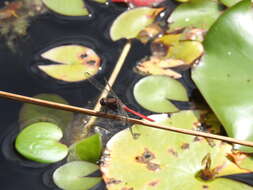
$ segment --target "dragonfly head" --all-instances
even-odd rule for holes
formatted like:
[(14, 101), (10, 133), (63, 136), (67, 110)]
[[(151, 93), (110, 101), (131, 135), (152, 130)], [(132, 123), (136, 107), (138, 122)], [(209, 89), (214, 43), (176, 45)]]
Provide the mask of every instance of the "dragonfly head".
[(101, 98), (103, 99), (100, 99), (100, 104), (103, 106), (107, 105), (106, 104), (105, 98)]

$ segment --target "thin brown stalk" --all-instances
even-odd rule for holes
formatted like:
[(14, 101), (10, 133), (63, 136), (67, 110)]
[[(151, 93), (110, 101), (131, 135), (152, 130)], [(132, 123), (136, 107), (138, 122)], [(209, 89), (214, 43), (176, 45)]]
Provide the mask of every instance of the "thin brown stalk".
[(135, 124), (146, 125), (144, 126), (160, 129), (188, 135), (198, 136), (208, 138), (224, 141), (229, 143), (238, 144), (246, 146), (253, 147), (253, 142), (249, 141), (239, 140), (234, 138), (217, 135), (212, 134), (203, 132), (184, 129), (174, 127), (170, 127), (163, 125), (158, 124), (154, 122), (150, 122), (136, 119), (132, 118), (125, 118), (121, 116), (112, 114), (109, 114), (97, 111), (69, 105), (62, 104), (44, 100), (29, 97), (16, 94), (3, 91), (0, 91), (0, 97), (2, 97), (22, 102), (29, 103), (52, 108), (79, 113), (82, 113), (88, 115), (99, 117), (116, 120), (126, 120), (130, 123)]

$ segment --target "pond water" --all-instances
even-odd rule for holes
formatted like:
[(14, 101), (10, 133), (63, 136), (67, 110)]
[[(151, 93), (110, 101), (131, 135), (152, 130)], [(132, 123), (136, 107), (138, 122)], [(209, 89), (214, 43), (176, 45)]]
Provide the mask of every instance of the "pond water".
[[(96, 51), (103, 59), (103, 64), (101, 72), (97, 76), (98, 79), (108, 78), (124, 45), (126, 41), (122, 40), (117, 42), (113, 42), (109, 39), (108, 32), (110, 26), (113, 21), (126, 7), (122, 6), (108, 5), (110, 6), (99, 5), (95, 3), (88, 2), (93, 11), (92, 17), (88, 19), (82, 18), (75, 20), (71, 20), (57, 17), (50, 13), (40, 16), (32, 21), (28, 34), (25, 38), (18, 41), (16, 53), (12, 52), (5, 44), (3, 38), (0, 42), (0, 89), (6, 91), (29, 96), (33, 96), (40, 93), (54, 93), (63, 97), (72, 105), (84, 107), (90, 101), (94, 101), (99, 94), (87, 81), (72, 84), (68, 84), (56, 81), (42, 74), (38, 74), (36, 70), (33, 66), (36, 62), (36, 54), (57, 44), (64, 44), (77, 43), (82, 44), (93, 43)], [(51, 165), (38, 164), (27, 160), (18, 155), (13, 148), (13, 142), (19, 130), (17, 124), (18, 116), (22, 103), (0, 98), (0, 140), (1, 144), (0, 159), (0, 187), (5, 190), (25, 189), (48, 190), (58, 189), (51, 180), (52, 171), (62, 163)], [(141, 109), (134, 100), (132, 94), (132, 90), (133, 84), (141, 77), (131, 71), (138, 60), (149, 54), (149, 48), (136, 40), (133, 40), (133, 47), (119, 76), (113, 88), (121, 99), (133, 108), (143, 113), (148, 114), (149, 112)], [(187, 73), (182, 80), (189, 88), (189, 94), (193, 88), (191, 81), (189, 83), (189, 76)], [(105, 189), (104, 185), (101, 184), (93, 189)], [(181, 105), (182, 107), (188, 105)]]

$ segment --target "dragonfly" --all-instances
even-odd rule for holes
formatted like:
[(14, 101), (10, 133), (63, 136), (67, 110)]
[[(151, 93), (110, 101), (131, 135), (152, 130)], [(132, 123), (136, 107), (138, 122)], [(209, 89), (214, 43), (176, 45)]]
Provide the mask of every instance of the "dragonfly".
[[(97, 89), (101, 92), (105, 90), (106, 90), (109, 96), (110, 97), (105, 97), (100, 99), (99, 101), (101, 106), (107, 110), (111, 110), (116, 113), (125, 117), (125, 118), (128, 118), (128, 116), (127, 112), (146, 120), (153, 122), (154, 122), (154, 120), (134, 110), (130, 108), (124, 104), (113, 90), (111, 86), (106, 79), (104, 79), (106, 84), (104, 86), (93, 77), (90, 77), (86, 79)], [(138, 134), (134, 134), (131, 127), (130, 126), (130, 131), (133, 137), (136, 137), (137, 135)], [(127, 119), (124, 122), (125, 126), (127, 123)], [(88, 72), (87, 75), (91, 76)], [(109, 89), (106, 88), (108, 85)]]

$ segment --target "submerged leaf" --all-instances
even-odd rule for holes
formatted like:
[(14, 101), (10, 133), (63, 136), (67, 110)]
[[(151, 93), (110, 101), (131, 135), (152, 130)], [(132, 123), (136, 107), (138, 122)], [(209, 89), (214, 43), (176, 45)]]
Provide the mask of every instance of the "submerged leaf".
[(187, 94), (185, 89), (181, 83), (175, 80), (165, 76), (148, 76), (143, 78), (136, 83), (134, 87), (133, 93), (135, 98), (138, 103), (146, 109), (147, 109), (154, 112), (174, 112), (178, 111), (178, 109), (175, 105), (170, 102), (170, 100), (184, 101), (188, 101), (188, 99)]
[[(192, 76), (194, 81), (200, 90), (206, 100), (224, 126), (226, 131), (229, 136), (239, 139), (253, 141), (253, 115), (252, 101), (253, 93), (251, 89), (253, 88), (253, 79), (252, 75), (253, 65), (253, 58), (252, 53), (253, 41), (251, 40), (253, 36), (252, 32), (253, 18), (252, 4), (250, 0), (245, 0), (242, 2), (237, 4), (225, 12), (212, 27), (207, 34), (204, 42), (205, 54), (201, 61), (192, 72)], [(239, 145), (235, 145), (235, 148), (247, 152), (253, 152), (253, 148)]]
[[(211, 190), (222, 189), (251, 190), (253, 187), (223, 178), (218, 178), (219, 176), (238, 173), (246, 173), (249, 171), (241, 169), (225, 156), (232, 151), (232, 146), (226, 143), (214, 140), (214, 146), (210, 146), (207, 140), (203, 138), (186, 135), (138, 125), (134, 125), (133, 132), (141, 134), (137, 139), (133, 139), (128, 129), (120, 132), (111, 138), (111, 140), (107, 143), (102, 162), (101, 169), (103, 173), (103, 177), (107, 185), (107, 190), (130, 189), (136, 189), (141, 190), (152, 189), (161, 190), (168, 189), (200, 190), (207, 189)], [(180, 128), (196, 130), (199, 128), (196, 125), (200, 120), (198, 112), (186, 111), (172, 114), (171, 118), (165, 118), (159, 121), (161, 124)], [(202, 161), (209, 155), (209, 162)], [(136, 177), (134, 174), (138, 174), (138, 181)]]
[(33, 124), (32, 124), (27, 127), (21, 131), (19, 135), (17, 137), (15, 143), (16, 150), (21, 154), (28, 159), (38, 162), (45, 163), (52, 163), (57, 162), (61, 160), (67, 156), (68, 152), (68, 147), (65, 145), (58, 142), (62, 138), (63, 134), (61, 130), (57, 125), (47, 122), (38, 122)]
[(73, 161), (75, 162), (70, 162), (66, 164), (55, 170), (54, 174), (53, 175), (53, 179), (55, 184), (62, 189), (67, 190), (88, 190), (101, 181), (101, 177), (85, 177), (90, 174), (91, 174), (97, 170), (98, 170), (98, 166), (94, 164), (88, 162), (80, 161)]
[[(19, 121), (21, 128), (22, 128), (30, 124), (41, 121), (54, 123), (60, 127), (61, 127), (63, 131), (69, 124), (72, 121), (73, 117), (73, 113), (61, 110), (36, 105), (27, 103), (23, 105), (20, 111), (19, 116)], [(68, 102), (61, 97), (55, 94), (40, 94), (33, 97), (36, 98), (64, 104), (68, 105)]]
[[(140, 7), (142, 8), (137, 8), (131, 9), (119, 15), (113, 23), (110, 30), (110, 35), (113, 41), (120, 40), (118, 39), (125, 38), (127, 39), (136, 38), (140, 31), (144, 29), (144, 28), (152, 23), (157, 15), (164, 9), (162, 8), (156, 8)], [(127, 25), (127, 30), (126, 28)]]
[(213, 0), (192, 0), (188, 2), (180, 5), (174, 10), (169, 18), (170, 28), (170, 30), (175, 30), (179, 28), (190, 27), (194, 27), (206, 29), (209, 29), (210, 27), (216, 20), (220, 15), (221, 14), (220, 7), (218, 2)]
[[(68, 82), (75, 82), (87, 79), (89, 77), (96, 74), (99, 71), (101, 59), (93, 50), (87, 47), (79, 45), (65, 45), (63, 46), (56, 47), (45, 52), (41, 56), (44, 58), (58, 63), (60, 64), (40, 65), (39, 64), (38, 68), (50, 76), (56, 79), (61, 80)], [(85, 75), (85, 73), (89, 73), (89, 75)]]
[(57, 13), (60, 14), (67, 16), (87, 16), (89, 13), (87, 9), (85, 7), (84, 1), (82, 0), (70, 0), (72, 1), (66, 0), (42, 0), (43, 2), (48, 8)]

